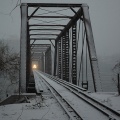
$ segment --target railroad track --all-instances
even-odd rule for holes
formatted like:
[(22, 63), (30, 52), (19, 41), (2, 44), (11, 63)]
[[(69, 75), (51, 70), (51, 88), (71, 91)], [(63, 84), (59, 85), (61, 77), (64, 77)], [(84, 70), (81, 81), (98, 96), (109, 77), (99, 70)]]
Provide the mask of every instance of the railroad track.
[(68, 116), (70, 120), (83, 120), (79, 114), (78, 112), (77, 114), (77, 110), (76, 112), (72, 106), (71, 106), (69, 102), (62, 97), (57, 90), (52, 87), (42, 76), (40, 76), (40, 80), (41, 78), (42, 80), (49, 89), (55, 98), (64, 110), (65, 112)]
[(60, 93), (59, 95), (59, 91), (49, 84), (49, 83), (46, 79), (46, 77), (49, 78), (49, 79), (54, 81), (60, 85), (63, 86), (75, 95), (80, 99), (87, 103), (88, 104), (93, 107), (98, 111), (99, 111), (103, 114), (109, 119), (107, 120), (120, 120), (120, 113), (119, 113), (111, 108), (105, 105), (93, 98), (89, 95), (87, 94), (89, 93), (85, 92), (86, 90), (80, 87), (76, 86), (72, 84), (62, 80), (56, 77), (40, 72), (42, 73), (37, 72), (42, 79), (44, 79), (45, 84), (49, 87), (50, 90), (54, 95), (58, 102), (59, 102), (66, 112), (68, 114), (69, 118), (73, 120), (73, 119), (84, 120), (84, 118), (82, 118), (79, 112), (80, 111), (77, 111), (75, 107), (68, 102), (69, 101), (62, 97)]

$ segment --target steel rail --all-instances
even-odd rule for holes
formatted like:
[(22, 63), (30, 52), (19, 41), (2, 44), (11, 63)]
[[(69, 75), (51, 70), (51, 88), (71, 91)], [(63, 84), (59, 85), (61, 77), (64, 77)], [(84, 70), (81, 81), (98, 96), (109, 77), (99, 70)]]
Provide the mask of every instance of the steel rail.
[[(64, 82), (60, 79), (58, 77), (56, 80), (56, 77), (52, 77), (51, 79), (60, 84), (69, 90), (77, 96), (86, 102), (91, 105), (98, 110), (103, 113), (110, 118), (113, 118), (117, 116), (117, 118), (120, 117), (120, 113), (105, 105), (95, 99), (88, 95), (84, 93), (81, 89), (82, 88), (77, 87), (77, 89), (75, 85), (74, 86), (69, 84), (70, 83)], [(44, 75), (48, 77), (49, 78), (51, 77), (47, 74), (45, 72)], [(93, 103), (94, 101), (94, 105)]]
[(46, 74), (48, 77), (54, 79), (59, 80), (59, 81), (64, 83), (71, 87), (75, 88), (76, 89), (77, 87), (78, 92), (80, 90), (84, 91), (88, 91), (86, 89), (82, 88), (71, 83), (66, 81), (64, 81), (61, 79), (57, 77), (51, 76), (53, 75), (48, 75)]
[[(49, 89), (53, 95), (59, 103), (64, 110), (67, 114), (69, 116), (70, 120), (77, 120), (75, 119), (79, 120), (83, 120), (77, 111), (76, 112), (74, 107), (73, 109), (73, 106), (65, 99), (60, 95), (58, 91), (49, 84), (39, 73), (40, 79), (41, 79), (45, 80), (43, 81), (45, 84)], [(71, 112), (74, 112), (75, 114), (73, 117), (71, 114)], [(68, 106), (69, 110), (68, 109), (64, 106)], [(58, 97), (59, 95), (59, 99)], [(60, 101), (60, 99), (61, 99), (61, 100)], [(63, 103), (64, 103), (64, 104), (63, 105)], [(66, 103), (66, 104), (65, 105), (65, 103)]]

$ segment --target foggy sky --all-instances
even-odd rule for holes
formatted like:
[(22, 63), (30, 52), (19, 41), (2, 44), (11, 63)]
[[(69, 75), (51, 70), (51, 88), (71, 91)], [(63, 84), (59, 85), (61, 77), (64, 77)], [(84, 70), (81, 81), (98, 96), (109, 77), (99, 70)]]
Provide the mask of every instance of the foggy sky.
[[(99, 56), (111, 56), (115, 54), (118, 54), (119, 56), (120, 46), (120, 0), (20, 0), (23, 2), (43, 2), (48, 3), (46, 2), (53, 3), (51, 2), (60, 3), (87, 3), (89, 7), (90, 16), (92, 25), (93, 33), (98, 57)], [(19, 43), (20, 39), (20, 18), (21, 20), (20, 13), (20, 8), (19, 6), (13, 11), (11, 16), (7, 14), (15, 7), (17, 0), (0, 0), (0, 39), (6, 39), (12, 42), (11, 45), (16, 46), (20, 46), (16, 43)], [(10, 40), (14, 40), (15, 44), (12, 44), (14, 42)]]

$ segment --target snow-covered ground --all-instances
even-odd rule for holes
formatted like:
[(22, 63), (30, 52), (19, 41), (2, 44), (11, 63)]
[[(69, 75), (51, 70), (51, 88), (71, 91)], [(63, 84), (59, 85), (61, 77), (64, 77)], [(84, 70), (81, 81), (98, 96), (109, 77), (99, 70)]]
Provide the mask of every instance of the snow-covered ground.
[(114, 109), (120, 113), (120, 95), (117, 94), (119, 93), (113, 92), (102, 92), (100, 93), (90, 93), (92, 97), (98, 100), (104, 104), (112, 108), (113, 109)]
[[(68, 120), (68, 118), (64, 111), (62, 110), (57, 102), (54, 98), (47, 94), (47, 91), (44, 95), (44, 102), (41, 100), (40, 96), (36, 96), (36, 98), (32, 98), (29, 100), (30, 102), (31, 103), (14, 104), (7, 105), (3, 106), (0, 106), (0, 120), (23, 120), (21, 119), (30, 120)], [(120, 112), (120, 96), (117, 95), (119, 94), (113, 93), (88, 93), (92, 96), (103, 103), (115, 109), (119, 112)]]
[(66, 114), (64, 112), (60, 107), (56, 100), (53, 97), (49, 96), (44, 96), (44, 101), (43, 103), (38, 95), (36, 98), (34, 98), (30, 99), (30, 103), (14, 104), (10, 105), (0, 106), (0, 120), (67, 120), (68, 118)]
[(0, 120), (66, 120), (70, 119), (68, 117), (61, 107), (57, 101), (46, 87), (44, 84), (43, 89), (42, 97), (40, 96), (28, 97), (29, 99), (27, 100), (31, 103), (27, 103), (13, 104), (0, 106)]
[(12, 95), (16, 93), (18, 93), (18, 87), (19, 83), (18, 85), (18, 80), (15, 80), (11, 82), (11, 81), (8, 76), (7, 78), (5, 74), (4, 76), (4, 74), (0, 72), (0, 101), (1, 101)]

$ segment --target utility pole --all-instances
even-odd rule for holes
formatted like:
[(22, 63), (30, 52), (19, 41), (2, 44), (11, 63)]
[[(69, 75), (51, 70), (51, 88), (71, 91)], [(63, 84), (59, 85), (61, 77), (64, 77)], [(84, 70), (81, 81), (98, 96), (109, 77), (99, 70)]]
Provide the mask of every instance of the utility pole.
[(119, 78), (120, 78), (118, 73), (118, 94), (120, 95), (120, 79)]

